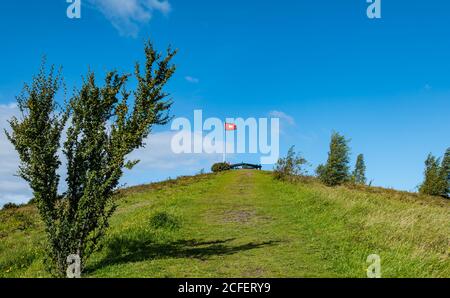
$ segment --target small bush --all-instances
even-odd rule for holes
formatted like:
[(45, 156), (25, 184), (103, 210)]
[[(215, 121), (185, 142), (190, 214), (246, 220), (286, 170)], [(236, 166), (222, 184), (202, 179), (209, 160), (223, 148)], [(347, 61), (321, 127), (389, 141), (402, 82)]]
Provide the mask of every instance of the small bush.
[(295, 153), (295, 148), (293, 145), (289, 150), (285, 158), (280, 158), (275, 166), (274, 171), (274, 177), (281, 180), (290, 177), (294, 176), (303, 175), (302, 166), (307, 164), (307, 160), (299, 155)]
[(150, 226), (155, 229), (168, 229), (172, 230), (179, 229), (181, 226), (181, 222), (176, 216), (169, 214), (166, 212), (156, 212), (150, 219)]
[(232, 169), (231, 168), (229, 163), (216, 163), (211, 167), (211, 171), (215, 173), (225, 171)]
[(20, 207), (20, 206), (14, 203), (6, 203), (3, 207), (4, 210), (12, 209), (16, 209)]
[(16, 207), (5, 209), (0, 213), (0, 223), (4, 224), (2, 225), (3, 232), (2, 230), (0, 234), (0, 238), (5, 235), (12, 232), (17, 231), (25, 231), (34, 228), (36, 225), (36, 217), (34, 213), (27, 210), (20, 209)]

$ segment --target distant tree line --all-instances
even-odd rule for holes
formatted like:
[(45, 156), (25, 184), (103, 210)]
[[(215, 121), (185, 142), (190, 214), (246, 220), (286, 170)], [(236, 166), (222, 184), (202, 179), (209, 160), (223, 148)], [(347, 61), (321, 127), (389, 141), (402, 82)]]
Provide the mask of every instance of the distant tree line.
[[(316, 169), (316, 177), (323, 183), (328, 186), (336, 186), (344, 184), (350, 184), (365, 185), (367, 184), (365, 160), (363, 154), (358, 154), (354, 168), (351, 172), (350, 165), (350, 153), (349, 140), (339, 133), (334, 132), (331, 137), (327, 161), (325, 164), (320, 164)], [(426, 167), (424, 175), (424, 180), (419, 188), (419, 192), (426, 195), (440, 196), (450, 198), (450, 147), (442, 159), (434, 157), (431, 153), (425, 162)], [(305, 158), (295, 153), (294, 147), (290, 147), (286, 157), (279, 159), (274, 169), (274, 175), (276, 179), (284, 179), (291, 176), (306, 175), (303, 167), (307, 162)]]
[[(316, 175), (326, 186), (337, 186), (345, 183), (349, 183), (365, 185), (367, 181), (365, 173), (366, 168), (363, 154), (359, 154), (353, 171), (350, 170), (350, 148), (348, 144), (350, 142), (345, 137), (335, 132), (332, 135), (326, 164), (320, 164), (316, 170)], [(287, 177), (292, 176), (305, 175), (306, 173), (303, 167), (308, 164), (307, 160), (299, 154), (295, 152), (295, 148), (293, 145), (289, 150), (286, 157), (279, 159), (274, 169), (274, 176), (278, 179), (284, 179)]]

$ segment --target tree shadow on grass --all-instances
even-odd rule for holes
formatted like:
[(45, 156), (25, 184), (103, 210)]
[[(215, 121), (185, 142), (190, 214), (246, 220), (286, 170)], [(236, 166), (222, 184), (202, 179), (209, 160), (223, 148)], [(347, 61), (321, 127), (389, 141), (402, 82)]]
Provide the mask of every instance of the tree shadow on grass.
[(221, 240), (205, 241), (193, 239), (187, 240), (179, 240), (170, 242), (162, 243), (153, 242), (152, 237), (134, 239), (123, 237), (117, 237), (110, 240), (106, 247), (107, 253), (104, 258), (86, 269), (87, 272), (92, 272), (107, 266), (120, 264), (137, 262), (154, 259), (177, 258), (190, 258), (202, 260), (206, 260), (211, 257), (218, 256), (231, 255), (240, 252), (274, 245), (280, 241), (251, 242), (239, 245), (231, 245), (235, 238)]

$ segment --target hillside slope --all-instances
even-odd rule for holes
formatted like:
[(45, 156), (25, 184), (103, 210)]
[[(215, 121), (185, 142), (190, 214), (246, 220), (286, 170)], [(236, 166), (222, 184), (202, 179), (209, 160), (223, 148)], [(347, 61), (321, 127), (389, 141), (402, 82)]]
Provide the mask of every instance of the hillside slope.
[[(269, 172), (235, 171), (220, 174), (191, 177), (124, 190), (118, 209), (111, 221), (111, 227), (103, 249), (91, 258), (85, 274), (90, 277), (366, 277), (367, 255), (377, 254), (381, 257), (383, 277), (450, 277), (450, 201), (433, 198), (420, 198), (414, 195), (372, 188), (368, 189), (327, 188), (313, 181), (293, 184), (274, 180)], [(39, 219), (33, 205), (14, 210), (0, 211), (0, 277), (38, 277), (47, 276), (43, 263), (43, 249), (44, 237)]]

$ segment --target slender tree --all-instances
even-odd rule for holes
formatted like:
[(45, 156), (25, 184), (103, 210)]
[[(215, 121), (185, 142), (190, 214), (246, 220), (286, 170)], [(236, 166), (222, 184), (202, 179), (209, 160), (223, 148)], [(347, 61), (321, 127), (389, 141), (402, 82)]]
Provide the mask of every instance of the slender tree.
[(367, 181), (365, 174), (366, 168), (363, 154), (359, 154), (361, 155), (358, 155), (356, 163), (355, 168), (352, 175), (352, 181), (357, 184), (360, 184), (365, 185)]
[(424, 180), (422, 184), (419, 189), (420, 193), (428, 195), (441, 196), (444, 192), (446, 188), (446, 184), (442, 178), (442, 172), (440, 164), (440, 159), (436, 157), (431, 154), (429, 154), (425, 162)]
[(328, 159), (326, 165), (319, 169), (319, 177), (323, 183), (329, 186), (334, 186), (342, 184), (350, 179), (349, 168), (349, 152), (350, 150), (348, 144), (349, 141), (343, 136), (338, 133), (334, 132), (331, 138), (330, 147), (328, 155)]
[[(128, 92), (125, 87), (130, 76), (113, 71), (108, 73), (102, 86), (98, 86), (94, 73), (89, 72), (80, 90), (76, 92), (64, 108), (59, 108), (56, 102), (56, 96), (61, 84), (60, 75), (54, 75), (53, 67), (48, 74), (43, 67), (30, 86), (25, 85), (23, 94), (17, 100), (22, 115), (21, 119), (13, 118), (10, 122), (12, 133), (6, 135), (18, 151), (21, 161), (19, 173), (30, 185), (48, 236), (49, 254), (52, 272), (58, 275), (64, 275), (67, 267), (67, 256), (78, 255), (83, 269), (88, 258), (99, 246), (100, 241), (108, 226), (108, 221), (115, 209), (113, 196), (125, 167), (131, 169), (138, 161), (127, 161), (126, 157), (134, 150), (144, 145), (144, 139), (149, 136), (153, 126), (166, 124), (170, 119), (168, 113), (172, 103), (162, 89), (176, 70), (171, 61), (176, 52), (168, 48), (165, 58), (155, 50), (149, 41), (145, 46), (145, 65), (142, 73), (140, 63), (136, 63), (135, 72), (137, 87), (134, 92)], [(61, 145), (61, 135), (67, 123), (67, 137), (62, 148), (67, 160), (67, 191), (62, 194), (58, 193), (59, 178), (57, 171), (61, 163), (57, 152)], [(133, 94), (134, 106), (129, 105), (128, 100)]]
[(441, 170), (441, 174), (443, 182), (446, 186), (444, 190), (443, 196), (450, 198), (450, 149), (449, 147), (446, 151), (446, 152), (442, 161)]
[(316, 176), (320, 179), (323, 180), (324, 178), (325, 172), (326, 174), (326, 169), (325, 165), (322, 164), (318, 165), (318, 166), (315, 171), (316, 172)]

